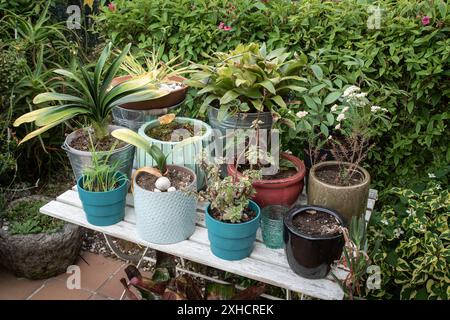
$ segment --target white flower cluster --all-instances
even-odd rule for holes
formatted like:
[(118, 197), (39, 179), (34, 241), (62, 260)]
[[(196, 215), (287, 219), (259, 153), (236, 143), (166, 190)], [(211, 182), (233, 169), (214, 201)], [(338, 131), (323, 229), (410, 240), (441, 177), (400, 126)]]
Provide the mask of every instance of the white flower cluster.
[(392, 231), (394, 232), (394, 236), (397, 238), (398, 238), (405, 233), (404, 232), (401, 228), (396, 228)]
[(371, 108), (371, 112), (374, 113), (375, 113), (379, 111), (387, 112), (388, 110), (386, 108), (382, 108), (378, 106), (372, 106)]
[(360, 91), (360, 88), (357, 86), (351, 85), (353, 86), (348, 87), (345, 91), (344, 90), (343, 97), (351, 97), (355, 95), (356, 93)]
[(296, 113), (296, 116), (301, 119), (302, 118), (308, 115), (309, 113), (306, 111), (300, 111)]

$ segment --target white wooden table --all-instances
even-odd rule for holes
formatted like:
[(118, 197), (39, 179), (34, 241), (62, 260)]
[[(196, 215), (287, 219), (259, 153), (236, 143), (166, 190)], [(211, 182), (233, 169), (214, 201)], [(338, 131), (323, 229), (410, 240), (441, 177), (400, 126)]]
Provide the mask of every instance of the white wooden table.
[[(86, 219), (77, 191), (73, 188), (60, 195), (55, 200), (48, 203), (40, 209), (41, 213), (85, 227), (114, 237), (123, 239), (146, 247), (164, 252), (195, 262), (286, 289), (287, 292), (294, 291), (313, 297), (321, 299), (343, 299), (344, 294), (339, 285), (330, 274), (325, 279), (313, 280), (303, 278), (294, 273), (289, 266), (283, 249), (270, 249), (263, 244), (260, 230), (258, 230), (257, 239), (253, 252), (249, 257), (239, 261), (228, 261), (218, 258), (211, 253), (204, 218), (205, 203), (199, 203), (197, 211), (198, 220), (195, 232), (189, 239), (176, 244), (166, 245), (160, 245), (147, 242), (138, 237), (135, 222), (135, 215), (132, 195), (128, 194), (124, 220), (112, 226), (100, 227), (89, 224)], [(370, 190), (366, 216), (366, 222), (370, 218), (377, 196), (376, 190)], [(332, 272), (340, 279), (344, 279), (347, 273), (341, 266), (334, 266)], [(306, 203), (304, 194), (299, 198), (299, 203)]]

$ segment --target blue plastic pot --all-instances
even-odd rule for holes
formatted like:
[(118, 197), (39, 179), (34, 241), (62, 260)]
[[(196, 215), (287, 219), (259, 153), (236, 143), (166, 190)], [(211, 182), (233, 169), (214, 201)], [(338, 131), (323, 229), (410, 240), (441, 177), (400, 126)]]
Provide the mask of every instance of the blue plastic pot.
[(205, 216), (209, 239), (212, 253), (219, 258), (226, 260), (240, 260), (249, 256), (253, 249), (257, 231), (260, 224), (260, 208), (256, 203), (250, 200), (249, 205), (250, 208), (258, 214), (253, 220), (242, 223), (228, 223), (222, 222), (214, 218), (210, 214), (210, 205), (208, 205)]
[(93, 225), (100, 226), (107, 226), (115, 224), (123, 220), (125, 211), (126, 201), (126, 197), (128, 189), (128, 181), (126, 177), (122, 172), (116, 173), (121, 176), (119, 187), (111, 191), (105, 192), (90, 192), (83, 189), (83, 176), (78, 179), (77, 184), (79, 196), (83, 206), (88, 222)]

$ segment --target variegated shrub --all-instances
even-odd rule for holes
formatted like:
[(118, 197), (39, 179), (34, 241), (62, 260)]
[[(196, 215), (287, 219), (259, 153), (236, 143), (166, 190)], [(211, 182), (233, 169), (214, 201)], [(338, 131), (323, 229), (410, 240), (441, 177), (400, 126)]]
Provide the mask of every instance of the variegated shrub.
[(408, 189), (393, 188), (389, 192), (390, 199), (380, 212), (374, 215), (373, 222), (369, 228), (369, 240), (371, 237), (374, 251), (372, 255), (373, 263), (381, 267), (381, 289), (368, 292), (370, 296), (388, 298), (411, 299), (450, 299), (450, 232), (449, 227), (450, 205), (450, 194), (447, 188), (432, 180), (423, 190), (415, 191)]

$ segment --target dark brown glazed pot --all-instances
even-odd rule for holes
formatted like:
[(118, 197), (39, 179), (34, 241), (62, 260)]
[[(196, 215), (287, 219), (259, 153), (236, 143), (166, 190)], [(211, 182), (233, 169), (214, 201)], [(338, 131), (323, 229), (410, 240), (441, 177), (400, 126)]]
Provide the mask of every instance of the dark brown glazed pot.
[(329, 273), (332, 263), (341, 257), (344, 241), (341, 233), (333, 236), (311, 236), (301, 233), (293, 224), (293, 220), (297, 215), (302, 214), (308, 210), (314, 210), (327, 213), (335, 217), (339, 221), (341, 225), (345, 225), (343, 220), (339, 214), (332, 210), (318, 206), (296, 206), (289, 211), (284, 220), (284, 240), (286, 257), (291, 268), (295, 273), (305, 278), (312, 279), (318, 279), (323, 278)]
[(353, 164), (349, 163), (335, 161), (327, 161), (314, 165), (310, 170), (308, 182), (308, 192), (307, 196), (309, 205), (316, 205), (326, 207), (339, 212), (343, 217), (346, 223), (349, 224), (353, 216), (361, 216), (366, 210), (369, 191), (370, 179), (370, 174), (363, 168), (359, 166), (356, 169), (363, 178), (361, 183), (349, 186), (338, 186), (324, 182), (318, 179), (317, 172), (324, 170), (339, 170), (339, 166), (349, 166)]
[[(176, 105), (180, 103), (185, 99), (188, 87), (184, 85), (180, 88), (172, 91), (168, 94), (159, 98), (138, 102), (129, 103), (119, 106), (126, 109), (141, 110), (146, 110), (166, 108)], [(123, 82), (130, 80), (132, 78), (131, 74), (126, 76), (117, 77), (112, 80), (111, 85), (113, 87)], [(180, 76), (171, 76), (166, 79), (173, 82), (183, 83), (186, 79)]]

